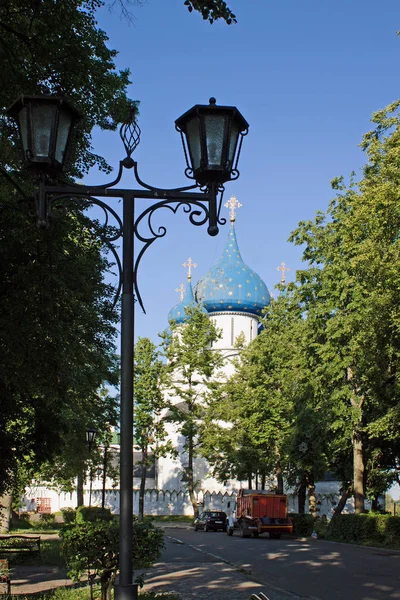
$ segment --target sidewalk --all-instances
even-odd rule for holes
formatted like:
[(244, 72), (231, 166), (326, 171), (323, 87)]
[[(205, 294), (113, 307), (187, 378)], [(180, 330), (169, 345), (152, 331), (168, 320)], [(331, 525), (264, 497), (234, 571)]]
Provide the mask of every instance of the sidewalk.
[[(253, 593), (264, 592), (270, 600), (299, 600), (298, 596), (280, 590), (269, 588), (253, 580), (227, 563), (202, 562), (183, 564), (159, 562), (152, 567), (143, 571), (145, 582), (143, 591), (164, 592), (175, 592), (181, 595), (181, 600), (248, 600)], [(75, 583), (67, 577), (65, 570), (55, 567), (18, 565), (12, 568), (11, 589), (12, 595), (30, 595), (43, 593), (59, 587), (71, 586)], [(155, 525), (167, 529), (187, 528), (187, 523), (176, 523), (156, 522)]]
[[(145, 571), (145, 585), (142, 591), (165, 592), (175, 592), (180, 594), (182, 600), (249, 600), (251, 594), (263, 591), (268, 596), (269, 600), (299, 600), (298, 596), (270, 589), (250, 579), (229, 565), (222, 563), (175, 564), (169, 563), (157, 563), (155, 566)], [(13, 571), (11, 591), (12, 595), (32, 595), (47, 592), (58, 587), (72, 586), (74, 584), (62, 570), (50, 567), (16, 566)]]

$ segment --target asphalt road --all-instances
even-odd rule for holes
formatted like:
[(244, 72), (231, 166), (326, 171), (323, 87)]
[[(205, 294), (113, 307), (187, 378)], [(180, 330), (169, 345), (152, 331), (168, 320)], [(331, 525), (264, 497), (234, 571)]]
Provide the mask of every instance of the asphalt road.
[(333, 543), (320, 540), (283, 538), (279, 540), (271, 540), (266, 536), (255, 538), (240, 538), (236, 533), (232, 538), (221, 532), (194, 532), (191, 528), (166, 529), (168, 544), (163, 556), (164, 561), (175, 564), (192, 562), (215, 563), (224, 562), (235, 566), (252, 580), (288, 593), (320, 600), (400, 600), (400, 553), (386, 550)]

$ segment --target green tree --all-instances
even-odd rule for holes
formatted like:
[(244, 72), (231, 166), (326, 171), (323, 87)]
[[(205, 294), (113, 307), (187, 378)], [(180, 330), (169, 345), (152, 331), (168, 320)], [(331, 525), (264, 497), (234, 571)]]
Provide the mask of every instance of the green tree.
[[(379, 454), (375, 450), (386, 439), (397, 445), (398, 433), (384, 431), (382, 425), (398, 414), (399, 317), (399, 244), (400, 212), (398, 200), (399, 180), (398, 142), (400, 133), (398, 102), (374, 115), (375, 129), (364, 136), (363, 147), (369, 160), (357, 185), (353, 179), (346, 188), (340, 178), (333, 182), (338, 196), (331, 202), (326, 215), (319, 213), (313, 222), (301, 222), (291, 238), (298, 244), (305, 244), (304, 259), (308, 261), (310, 268), (298, 274), (300, 296), (307, 319), (314, 332), (313, 345), (318, 359), (314, 373), (326, 395), (326, 410), (330, 417), (330, 427), (342, 449), (351, 448), (353, 455), (353, 483), (356, 511), (363, 512), (367, 484), (376, 485), (377, 478), (367, 473), (368, 464), (375, 464)], [(379, 470), (385, 466), (393, 453), (381, 452), (379, 460)]]
[(185, 309), (186, 319), (182, 325), (173, 321), (170, 323), (171, 333), (163, 336), (164, 355), (167, 359), (166, 372), (166, 387), (168, 394), (167, 402), (169, 409), (166, 419), (174, 423), (177, 431), (184, 437), (183, 451), (187, 458), (187, 462), (183, 469), (183, 477), (186, 482), (195, 517), (199, 516), (195, 493), (194, 459), (198, 456), (202, 441), (199, 435), (200, 427), (204, 412), (206, 398), (215, 385), (211, 380), (217, 378), (217, 369), (222, 367), (223, 360), (219, 351), (212, 348), (212, 344), (219, 339), (220, 333), (208, 315), (204, 313), (200, 305), (191, 305)]
[(69, 2), (7, 0), (0, 5), (0, 50), (3, 84), (0, 94), (0, 229), (1, 285), (0, 345), (3, 355), (0, 371), (0, 388), (3, 399), (0, 420), (0, 494), (18, 479), (18, 465), (23, 464), (27, 473), (34, 471), (43, 463), (62, 455), (66, 440), (84, 439), (85, 428), (91, 424), (92, 408), (95, 404), (100, 410), (98, 421), (106, 422), (107, 405), (98, 401), (98, 391), (104, 382), (115, 383), (114, 343), (116, 315), (112, 307), (114, 288), (104, 282), (104, 275), (111, 267), (105, 248), (99, 237), (100, 225), (90, 220), (76, 204), (61, 217), (53, 220), (50, 230), (37, 231), (33, 217), (34, 205), (32, 198), (35, 182), (30, 173), (21, 174), (15, 125), (4, 114), (17, 95), (42, 93), (45, 89), (68, 96), (85, 115), (74, 140), (65, 177), (78, 176), (96, 164), (103, 170), (110, 170), (104, 160), (94, 154), (91, 145), (91, 130), (94, 125), (113, 130), (124, 117), (131, 103), (126, 94), (128, 70), (117, 72), (114, 63), (116, 52), (108, 48), (106, 35), (96, 27), (95, 11), (100, 4), (96, 1), (73, 0)]
[(139, 519), (142, 520), (144, 515), (144, 500), (146, 481), (146, 476), (148, 468), (157, 458), (173, 451), (170, 440), (164, 443), (166, 436), (164, 421), (160, 418), (162, 412), (166, 407), (164, 396), (161, 388), (163, 364), (159, 358), (160, 354), (155, 345), (147, 338), (139, 338), (135, 347), (134, 392), (134, 408), (135, 412), (134, 427), (134, 445), (140, 449), (142, 454), (141, 465), (141, 478), (139, 500)]

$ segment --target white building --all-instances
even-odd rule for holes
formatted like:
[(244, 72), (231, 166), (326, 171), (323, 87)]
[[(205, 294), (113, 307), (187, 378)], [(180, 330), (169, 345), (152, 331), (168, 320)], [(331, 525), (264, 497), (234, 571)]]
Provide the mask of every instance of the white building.
[[(228, 378), (234, 371), (232, 360), (239, 352), (234, 343), (240, 335), (247, 346), (259, 333), (259, 317), (270, 302), (270, 295), (266, 285), (259, 275), (244, 263), (238, 245), (234, 226), (236, 209), (240, 205), (234, 195), (225, 206), (230, 206), (230, 228), (227, 241), (220, 258), (196, 284), (193, 291), (191, 283), (191, 269), (194, 265), (191, 260), (184, 264), (189, 270), (185, 294), (181, 285), (181, 300), (169, 312), (168, 321), (174, 320), (178, 324), (184, 325), (186, 317), (185, 308), (196, 303), (201, 305), (205, 313), (209, 314), (216, 326), (222, 333), (221, 337), (212, 347), (221, 353), (224, 359), (223, 375)], [(185, 489), (181, 475), (185, 465), (185, 456), (182, 451), (182, 440), (173, 424), (165, 423), (169, 437), (180, 452), (177, 458), (160, 458), (157, 462), (155, 483), (157, 488), (163, 490), (170, 489), (181, 491)], [(195, 472), (195, 479), (198, 483), (198, 488), (205, 492), (224, 493), (239, 489), (243, 483), (236, 481), (230, 481), (225, 485), (208, 476), (209, 468), (206, 460), (197, 457), (194, 462)]]

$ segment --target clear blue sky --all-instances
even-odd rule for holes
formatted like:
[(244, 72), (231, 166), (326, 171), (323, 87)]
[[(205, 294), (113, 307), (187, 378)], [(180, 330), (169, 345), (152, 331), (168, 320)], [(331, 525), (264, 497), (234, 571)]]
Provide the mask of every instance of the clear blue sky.
[[(400, 26), (400, 4), (397, 0), (232, 0), (228, 2), (238, 19), (238, 25), (208, 24), (196, 13), (189, 14), (182, 0), (146, 0), (142, 6), (132, 6), (136, 18), (133, 26), (121, 18), (117, 8), (113, 12), (103, 9), (99, 14), (99, 25), (109, 35), (109, 46), (118, 50), (117, 66), (131, 69), (130, 97), (140, 101), (141, 143), (135, 154), (142, 180), (159, 187), (175, 187), (188, 184), (184, 174), (184, 159), (179, 136), (174, 129), (174, 120), (194, 104), (207, 104), (210, 96), (215, 96), (218, 104), (236, 105), (250, 124), (249, 134), (244, 141), (239, 167), (241, 175), (238, 181), (226, 184), (225, 201), (234, 193), (243, 205), (237, 216), (236, 229), (243, 260), (262, 276), (271, 292), (281, 276), (275, 268), (283, 261), (291, 268), (286, 280), (294, 280), (296, 269), (302, 268), (301, 250), (286, 241), (300, 220), (312, 219), (317, 210), (325, 210), (331, 197), (330, 181), (333, 177), (359, 171), (366, 158), (358, 146), (364, 132), (369, 131), (371, 114), (399, 97), (400, 38), (395, 35)], [(147, 251), (138, 276), (147, 316), (136, 310), (137, 335), (149, 337), (157, 342), (157, 334), (167, 326), (167, 312), (179, 300), (175, 289), (186, 279), (183, 264), (190, 256), (198, 265), (194, 272), (193, 283), (209, 268), (220, 255), (228, 234), (228, 225), (222, 228), (218, 237), (210, 239), (205, 228), (194, 227), (183, 214), (174, 217), (161, 210), (157, 223), (168, 226), (168, 233)], [(116, 166), (124, 153), (117, 133), (94, 132), (95, 150)], [(92, 174), (86, 181), (101, 183), (104, 175)], [(122, 183), (130, 185), (129, 175)]]

